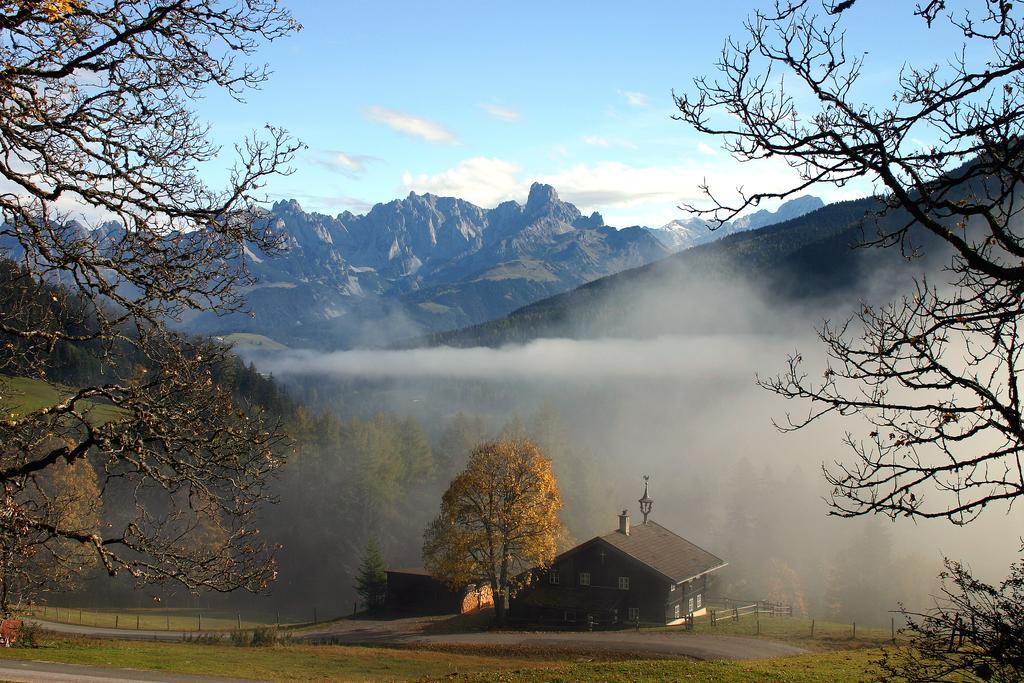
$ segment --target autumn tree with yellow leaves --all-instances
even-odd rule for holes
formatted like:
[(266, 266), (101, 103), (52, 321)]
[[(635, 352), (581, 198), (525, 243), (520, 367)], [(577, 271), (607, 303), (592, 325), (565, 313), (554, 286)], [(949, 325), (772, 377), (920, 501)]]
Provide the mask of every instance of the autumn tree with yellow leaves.
[(549, 566), (556, 554), (556, 541), (561, 528), (559, 517), (562, 502), (551, 464), (535, 444), (527, 440), (505, 440), (485, 443), (474, 449), (464, 471), (454, 478), (442, 498), (440, 514), (427, 527), (423, 549), (424, 561), (432, 576), (455, 589), (474, 583), (489, 585), (493, 591), (496, 616), (499, 624), (505, 623), (509, 598), (530, 579), (529, 568)]

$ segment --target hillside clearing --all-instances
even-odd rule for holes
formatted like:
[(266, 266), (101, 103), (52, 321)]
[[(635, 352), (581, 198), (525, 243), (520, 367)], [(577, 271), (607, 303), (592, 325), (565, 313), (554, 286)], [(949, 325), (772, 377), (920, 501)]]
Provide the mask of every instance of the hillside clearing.
[[(72, 389), (31, 378), (0, 375), (0, 409), (12, 417), (19, 417), (40, 409), (53, 405), (72, 393)], [(112, 406), (88, 401), (85, 414), (94, 424), (103, 424), (119, 416), (118, 410)]]

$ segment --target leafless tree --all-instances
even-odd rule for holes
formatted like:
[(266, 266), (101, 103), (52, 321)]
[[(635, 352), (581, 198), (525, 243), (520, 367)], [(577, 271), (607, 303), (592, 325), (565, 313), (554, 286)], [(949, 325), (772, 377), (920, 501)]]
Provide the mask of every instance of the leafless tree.
[(826, 467), (833, 515), (852, 516), (873, 513), (945, 518), (959, 524), (970, 522), (990, 503), (1014, 500), (1024, 492), (1021, 460), (1024, 436), (1017, 372), (1022, 345), (1018, 328), (1024, 290), (1024, 233), (1021, 229), (1024, 104), (1024, 37), (1016, 5), (994, 0), (934, 1), (906, 7), (920, 23), (919, 42), (940, 30), (961, 40), (932, 64), (903, 65), (890, 93), (863, 100), (862, 74), (870, 55), (847, 44), (842, 23), (854, 14), (874, 11), (862, 3), (794, 0), (754, 14), (746, 23), (744, 39), (729, 39), (717, 65), (718, 77), (697, 79), (692, 93), (677, 96), (678, 118), (702, 132), (722, 137), (725, 147), (740, 160), (782, 158), (798, 173), (799, 181), (783, 192), (743, 193), (735, 202), (715, 201), (706, 214), (721, 222), (763, 201), (785, 197), (824, 182), (839, 185), (864, 178), (878, 188), (881, 212), (865, 218), (865, 245), (900, 246), (909, 257), (927, 240), (952, 248), (949, 276), (932, 283), (922, 278), (911, 295), (881, 307), (863, 305), (851, 320), (823, 326), (819, 333), (829, 360), (819, 373), (806, 370), (801, 354), (794, 354), (780, 376), (758, 379), (763, 386), (785, 397), (808, 402), (809, 412), (783, 422), (781, 429), (799, 429), (829, 414), (866, 417), (865, 429), (845, 436), (855, 458)]
[(1024, 563), (1017, 563), (1012, 567), (1010, 575), (997, 586), (977, 580), (965, 565), (947, 560), (945, 569), (941, 575), (943, 586), (934, 608), (928, 611), (904, 614), (908, 619), (908, 627), (903, 631), (913, 634), (913, 646), (886, 651), (881, 662), (882, 669), (893, 679), (910, 683), (977, 680), (1007, 682), (1019, 681), (1024, 670)]
[[(237, 311), (243, 304), (240, 287), (248, 282), (244, 249), (247, 242), (271, 253), (278, 247), (259, 224), (256, 193), (269, 176), (285, 171), (299, 145), (274, 126), (238, 144), (226, 189), (214, 190), (201, 179), (202, 166), (226, 161), (191, 104), (207, 88), (222, 88), (238, 99), (268, 78), (267, 68), (248, 62), (256, 47), (299, 29), (287, 11), (274, 0), (20, 0), (0, 3), (0, 246), (14, 262), (0, 269), (0, 428), (0, 600), (2, 607), (83, 568), (82, 549), (109, 574), (126, 573), (143, 583), (172, 582), (194, 590), (261, 590), (275, 574), (272, 552), (257, 537), (251, 515), (267, 499), (266, 480), (280, 464), (281, 433), (255, 412), (241, 410), (211, 376), (219, 364), (229, 362), (224, 346), (182, 337), (168, 323), (196, 310)], [(92, 368), (84, 379), (33, 406), (10, 375), (47, 380), (60, 353)], [(105, 509), (87, 514), (52, 480), (59, 467), (79, 467), (78, 481), (92, 480)]]
[[(798, 173), (799, 181), (783, 192), (739, 193), (738, 201), (714, 201), (705, 214), (721, 222), (765, 200), (783, 198), (823, 182), (841, 186), (855, 180), (868, 180), (878, 189), (880, 210), (865, 218), (864, 245), (899, 247), (911, 258), (924, 241), (950, 248), (952, 258), (943, 278), (921, 279), (906, 297), (879, 307), (863, 304), (851, 319), (818, 330), (828, 361), (818, 373), (807, 370), (801, 353), (793, 354), (781, 375), (757, 380), (766, 389), (809, 405), (808, 412), (780, 423), (782, 431), (799, 429), (828, 415), (864, 417), (863, 430), (845, 434), (853, 462), (839, 460), (824, 470), (832, 489), (830, 513), (846, 517), (870, 514), (948, 519), (956, 524), (970, 523), (991, 503), (1011, 504), (1024, 493), (1024, 431), (1019, 380), (1022, 346), (1020, 324), (1024, 303), (1024, 238), (1021, 187), (1024, 162), (1024, 38), (1018, 5), (1000, 0), (929, 0), (906, 8), (918, 21), (921, 34), (907, 39), (950, 47), (931, 64), (903, 65), (888, 96), (864, 99), (862, 76), (870, 55), (847, 44), (843, 26), (852, 15), (877, 11), (856, 0), (787, 0), (748, 19), (743, 39), (729, 39), (717, 65), (718, 77), (696, 79), (692, 93), (676, 97), (680, 118), (701, 132), (721, 136), (727, 149), (740, 160), (782, 158)], [(899, 680), (1020, 680), (1021, 566), (998, 588), (976, 581), (965, 566), (947, 561), (944, 595), (928, 613), (907, 613), (911, 645), (885, 661), (887, 673)]]

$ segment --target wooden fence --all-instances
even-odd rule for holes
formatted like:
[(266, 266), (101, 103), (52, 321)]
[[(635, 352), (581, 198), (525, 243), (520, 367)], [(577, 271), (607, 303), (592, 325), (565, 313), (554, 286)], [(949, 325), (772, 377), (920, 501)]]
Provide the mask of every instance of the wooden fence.
[(696, 618), (708, 619), (710, 624), (715, 627), (719, 621), (737, 621), (746, 616), (753, 616), (758, 617), (762, 615), (773, 617), (793, 616), (793, 605), (778, 602), (762, 601), (747, 601), (722, 598), (722, 608), (709, 608), (704, 615)]

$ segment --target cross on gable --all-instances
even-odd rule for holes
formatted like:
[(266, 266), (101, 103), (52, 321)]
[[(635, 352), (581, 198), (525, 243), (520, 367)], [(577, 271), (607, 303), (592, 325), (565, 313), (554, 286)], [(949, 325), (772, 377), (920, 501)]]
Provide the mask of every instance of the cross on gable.
[(603, 565), (605, 560), (606, 554), (606, 553), (603, 549), (599, 552), (600, 560), (601, 558), (601, 562)]

